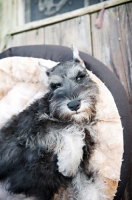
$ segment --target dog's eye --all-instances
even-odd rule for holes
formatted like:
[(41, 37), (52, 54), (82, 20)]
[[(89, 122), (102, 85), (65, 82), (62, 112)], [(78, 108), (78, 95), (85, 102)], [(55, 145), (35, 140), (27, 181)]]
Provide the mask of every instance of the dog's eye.
[(77, 81), (79, 81), (83, 79), (86, 75), (85, 73), (78, 73), (77, 77), (76, 78)]
[(61, 87), (61, 83), (51, 83), (50, 86), (52, 90), (54, 90), (60, 87)]

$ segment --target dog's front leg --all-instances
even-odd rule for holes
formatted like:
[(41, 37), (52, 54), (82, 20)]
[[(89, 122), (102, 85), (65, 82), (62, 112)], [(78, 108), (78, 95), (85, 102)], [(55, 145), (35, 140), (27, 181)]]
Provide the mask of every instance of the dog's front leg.
[(78, 168), (83, 157), (83, 146), (85, 145), (84, 140), (84, 134), (82, 130), (81, 131), (75, 127), (69, 127), (63, 131), (62, 138), (62, 142), (60, 151), (58, 153), (58, 168), (59, 172), (61, 172), (64, 176), (68, 176), (69, 177), (73, 176), (77, 173), (78, 169)]

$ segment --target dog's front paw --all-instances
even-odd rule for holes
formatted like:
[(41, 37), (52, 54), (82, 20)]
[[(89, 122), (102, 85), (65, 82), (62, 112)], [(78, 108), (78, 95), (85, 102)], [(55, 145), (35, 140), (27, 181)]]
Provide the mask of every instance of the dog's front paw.
[(57, 162), (59, 172), (63, 174), (64, 176), (68, 176), (69, 177), (74, 176), (77, 172), (81, 161), (83, 156), (83, 146), (85, 145), (84, 142), (84, 135), (80, 133), (79, 134), (75, 133), (77, 134), (65, 134), (63, 138), (63, 145), (59, 153), (58, 154), (58, 164)]
[(77, 163), (73, 161), (73, 163), (71, 157), (68, 158), (67, 156), (62, 158), (63, 155), (59, 155), (58, 158), (58, 164), (57, 162), (58, 167), (58, 171), (65, 176), (70, 177), (72, 177), (77, 173), (80, 162)]

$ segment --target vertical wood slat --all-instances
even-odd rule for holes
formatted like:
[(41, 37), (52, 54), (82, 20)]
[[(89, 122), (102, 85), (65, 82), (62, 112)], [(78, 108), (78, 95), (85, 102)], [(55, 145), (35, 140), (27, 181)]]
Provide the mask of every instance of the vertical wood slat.
[(119, 23), (120, 27), (121, 43), (121, 49), (123, 60), (124, 65), (125, 69), (125, 73), (127, 80), (129, 93), (130, 95), (130, 101), (132, 105), (132, 3), (128, 3), (130, 4), (123, 5), (119, 7)]
[(20, 34), (17, 34), (13, 36), (10, 38), (9, 39), (9, 40), (6, 47), (7, 48), (18, 46), (21, 46), (26, 45), (26, 33), (24, 32)]
[[(123, 5), (119, 7), (119, 18), (121, 38), (121, 47), (123, 59), (124, 65), (125, 66), (125, 70), (128, 86), (130, 97), (130, 99), (129, 99), (132, 106), (132, 3), (128, 3), (130, 4)], [(132, 163), (131, 161), (131, 174), (128, 180), (127, 187), (126, 185), (125, 191), (123, 195), (122, 200), (127, 200), (132, 199)]]
[(31, 12), (30, 8), (31, 4), (31, 0), (25, 0), (25, 8), (26, 6), (25, 15), (25, 22), (27, 23), (31, 21)]
[(44, 28), (45, 44), (49, 44), (60, 45), (60, 34), (61, 36), (60, 29), (60, 24), (59, 23), (57, 24), (52, 25), (48, 26), (47, 26)]
[(44, 28), (40, 28), (38, 29), (26, 32), (26, 45), (31, 45), (40, 44), (44, 44)]
[(120, 80), (124, 87), (126, 91), (128, 96), (129, 96), (128, 84), (127, 83), (125, 72), (125, 68), (123, 60), (122, 52), (122, 48), (126, 48), (122, 45), (121, 44), (121, 36), (120, 29), (118, 5), (117, 7), (108, 9), (109, 10), (105, 10), (103, 25), (102, 29), (97, 29), (94, 24), (97, 17), (97, 13), (91, 15), (92, 23), (91, 21), (92, 27), (92, 32), (93, 52), (93, 56), (102, 62), (113, 71)]
[(1, 10), (0, 9), (1, 15), (0, 23), (1, 27), (0, 36), (1, 46), (0, 50), (4, 50), (2, 49), (5, 45), (6, 40), (5, 36), (9, 30), (10, 30), (15, 26), (17, 25), (17, 0), (12, 0), (8, 1), (6, 0), (4, 1), (0, 0)]
[[(3, 51), (5, 47), (7, 47), (10, 45), (7, 42), (7, 38), (10, 36), (7, 36), (7, 33), (15, 27), (24, 23), (24, 1), (22, 0), (9, 0), (11, 1), (5, 0), (0, 0), (0, 23), (1, 27), (0, 36), (0, 51)], [(11, 46), (11, 44), (13, 40), (10, 38), (9, 42)]]
[(13, 47), (13, 36), (11, 36), (8, 40), (6, 44), (6, 49), (11, 48), (9, 47)]
[(90, 19), (89, 15), (86, 15), (79, 17), (68, 20), (65, 21), (60, 23), (61, 33), (61, 45), (68, 46), (70, 47), (72, 43), (73, 44), (80, 50), (86, 53), (92, 54), (91, 43), (90, 26)]
[(25, 22), (25, 1), (23, 0), (17, 0), (17, 25), (20, 26), (24, 24)]

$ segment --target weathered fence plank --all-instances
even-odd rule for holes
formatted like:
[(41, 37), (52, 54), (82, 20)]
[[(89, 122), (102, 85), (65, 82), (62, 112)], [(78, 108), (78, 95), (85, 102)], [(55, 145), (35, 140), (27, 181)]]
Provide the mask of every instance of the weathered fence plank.
[(72, 43), (73, 44), (76, 45), (79, 50), (87, 53), (92, 54), (91, 43), (90, 25), (90, 19), (89, 15), (86, 15), (79, 17), (65, 21), (60, 23), (61, 31), (61, 45), (68, 46), (70, 47)]
[(131, 105), (132, 103), (132, 3), (128, 3), (130, 4), (120, 6), (119, 9), (119, 22), (120, 28), (121, 42), (121, 49), (125, 71), (127, 79), (128, 87), (130, 97)]
[(117, 7), (106, 10), (105, 11), (103, 25), (102, 29), (97, 29), (95, 26), (95, 22), (97, 15), (96, 13), (91, 15), (92, 20), (91, 25), (92, 23), (92, 32), (93, 52), (93, 56), (102, 62), (109, 68), (113, 71), (120, 80), (124, 87), (126, 91), (128, 96), (129, 96), (128, 86), (126, 78), (124, 62), (123, 63), (122, 48), (126, 49), (125, 48), (125, 46), (121, 45), (121, 38), (122, 36), (120, 30), (120, 19), (119, 8), (117, 5)]
[(13, 40), (9, 42), (13, 43), (12, 44), (12, 48), (14, 46), (22, 46), (27, 44), (26, 36), (26, 32), (21, 33), (23, 34), (17, 34), (13, 36), (12, 37), (11, 39)]
[[(123, 5), (119, 7), (119, 19), (121, 39), (121, 48), (124, 65), (125, 69), (126, 77), (128, 85), (129, 95), (130, 95), (129, 98), (130, 103), (132, 106), (132, 3), (128, 3), (130, 4)], [(129, 178), (125, 191), (123, 195), (122, 200), (131, 200), (132, 198), (132, 163), (131, 166), (131, 175)]]
[(40, 44), (44, 44), (44, 28), (40, 28), (40, 29), (33, 30), (31, 31), (27, 31), (26, 34), (26, 45), (31, 45)]
[(0, 25), (1, 29), (0, 34), (0, 51), (3, 51), (7, 45), (7, 41), (8, 35), (7, 37), (8, 32), (12, 30), (15, 27), (17, 27), (24, 24), (25, 23), (24, 4), (24, 0), (0, 0)]
[(12, 0), (8, 1), (6, 0), (4, 1), (0, 0), (0, 25), (1, 29), (0, 34), (0, 39), (1, 43), (0, 50), (3, 50), (3, 46), (4, 47), (6, 42), (6, 38), (5, 36), (9, 30), (12, 30), (10, 29), (17, 25), (17, 0)]
[(10, 36), (6, 45), (6, 49), (7, 49), (14, 46), (13, 43), (13, 36)]
[(45, 40), (45, 44), (49, 44), (60, 45), (60, 33), (61, 35), (60, 30), (60, 24), (58, 23), (59, 24), (49, 25), (51, 26), (47, 26), (44, 28), (45, 38), (44, 36)]

